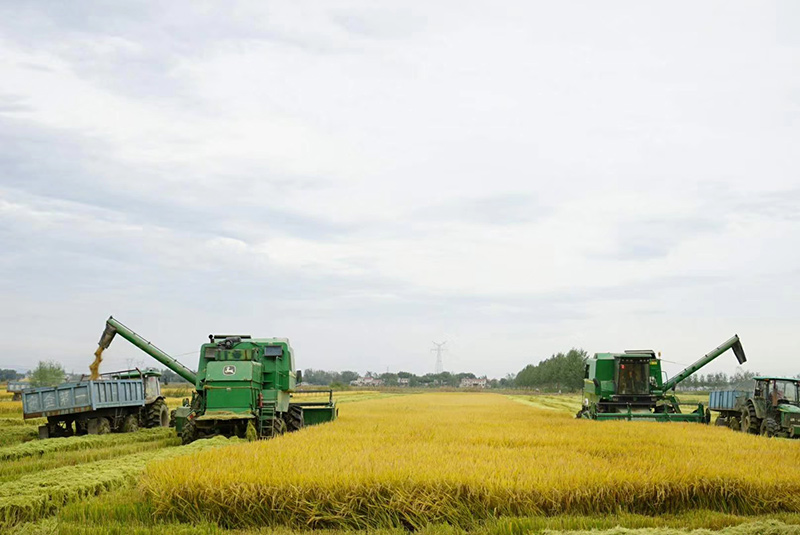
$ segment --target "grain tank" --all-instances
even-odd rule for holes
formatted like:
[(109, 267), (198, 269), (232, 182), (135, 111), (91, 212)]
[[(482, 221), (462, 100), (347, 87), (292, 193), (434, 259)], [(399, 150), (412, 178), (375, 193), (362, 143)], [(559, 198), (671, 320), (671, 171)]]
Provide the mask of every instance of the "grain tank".
[(598, 420), (637, 420), (707, 422), (709, 417), (701, 402), (693, 412), (683, 413), (678, 399), (674, 393), (675, 386), (731, 348), (740, 364), (747, 361), (739, 336), (735, 335), (724, 343), (708, 353), (670, 379), (665, 379), (661, 369), (661, 359), (651, 350), (630, 350), (623, 353), (598, 353), (586, 361), (583, 395), (583, 405), (576, 417)]
[(330, 392), (327, 401), (298, 403), (292, 401), (292, 392), (300, 378), (300, 371), (295, 371), (294, 356), (287, 338), (253, 338), (249, 335), (209, 335), (209, 341), (201, 345), (197, 372), (191, 370), (110, 316), (99, 342), (98, 353), (108, 348), (117, 333), (192, 384), (195, 390), (189, 405), (178, 409), (175, 415), (175, 424), (184, 444), (197, 439), (216, 435), (267, 438), (289, 431), (300, 430), (303, 426), (335, 420), (338, 412)]

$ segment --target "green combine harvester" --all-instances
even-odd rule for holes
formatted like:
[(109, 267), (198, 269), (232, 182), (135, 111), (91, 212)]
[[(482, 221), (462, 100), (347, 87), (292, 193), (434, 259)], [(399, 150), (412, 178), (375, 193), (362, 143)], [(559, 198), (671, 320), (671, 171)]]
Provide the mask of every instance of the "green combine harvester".
[(669, 380), (661, 370), (661, 359), (651, 350), (636, 350), (623, 353), (599, 353), (586, 361), (583, 395), (583, 406), (575, 417), (596, 420), (629, 420), (674, 421), (708, 423), (711, 415), (701, 402), (693, 412), (681, 413), (680, 403), (673, 390), (677, 385), (731, 348), (740, 364), (747, 361), (739, 336), (735, 335)]
[(175, 426), (184, 444), (203, 438), (217, 435), (246, 437), (269, 438), (307, 426), (336, 420), (338, 413), (330, 390), (313, 391), (316, 396), (326, 392), (327, 401), (295, 402), (291, 398), (297, 382), (302, 381), (300, 371), (295, 371), (293, 353), (288, 340), (280, 338), (253, 338), (248, 335), (209, 335), (209, 343), (202, 343), (197, 373), (191, 370), (110, 316), (99, 342), (95, 364), (99, 366), (104, 351), (118, 334), (193, 385), (195, 389), (190, 403), (176, 409), (174, 416)]

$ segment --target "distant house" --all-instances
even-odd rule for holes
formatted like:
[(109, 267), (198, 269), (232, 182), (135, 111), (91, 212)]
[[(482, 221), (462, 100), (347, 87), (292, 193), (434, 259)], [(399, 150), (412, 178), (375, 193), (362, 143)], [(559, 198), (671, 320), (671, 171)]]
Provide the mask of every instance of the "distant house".
[(487, 378), (465, 378), (467, 377), (461, 379), (460, 386), (462, 388), (487, 388)]
[(397, 380), (398, 386), (409, 386), (410, 382), (410, 379), (408, 378), (398, 378)]
[(384, 380), (379, 378), (369, 377), (362, 377), (350, 382), (350, 386), (357, 386), (361, 387), (363, 386), (376, 387), (384, 385)]

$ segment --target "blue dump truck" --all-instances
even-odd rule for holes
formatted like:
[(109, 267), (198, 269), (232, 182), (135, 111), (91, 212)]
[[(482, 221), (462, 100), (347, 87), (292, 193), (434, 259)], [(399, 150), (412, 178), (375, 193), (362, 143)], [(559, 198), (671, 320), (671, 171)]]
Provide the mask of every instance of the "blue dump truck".
[(39, 427), (39, 438), (61, 437), (90, 434), (103, 434), (111, 432), (133, 432), (141, 428), (165, 427), (169, 425), (169, 411), (161, 392), (159, 378), (161, 373), (154, 369), (139, 369), (103, 374), (100, 379), (66, 383), (53, 387), (26, 388), (22, 391), (23, 415), (24, 419), (47, 418), (47, 423)]
[(715, 425), (728, 427), (734, 430), (771, 437), (800, 438), (800, 378), (761, 376), (754, 378), (753, 390), (731, 390), (710, 392), (709, 409), (717, 413)]
[(12, 394), (12, 401), (20, 401), (22, 396), (22, 391), (30, 386), (29, 383), (20, 381), (9, 381), (7, 384), (6, 391)]

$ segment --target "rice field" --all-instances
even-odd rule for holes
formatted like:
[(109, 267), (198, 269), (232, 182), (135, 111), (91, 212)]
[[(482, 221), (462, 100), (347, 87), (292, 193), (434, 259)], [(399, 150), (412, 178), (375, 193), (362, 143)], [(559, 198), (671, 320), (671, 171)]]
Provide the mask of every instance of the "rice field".
[(794, 441), (764, 439), (697, 424), (580, 421), (566, 411), (537, 409), (500, 395), (452, 393), (392, 397), (349, 405), (335, 424), (311, 428), (270, 441), (236, 445), (149, 464), (139, 485), (160, 518), (185, 522), (208, 522), (225, 527), (273, 526), (300, 529), (419, 529), (435, 522), (467, 529), (497, 517), (628, 514), (663, 515), (705, 509), (738, 515), (758, 515), (800, 512), (800, 451)]
[[(577, 421), (573, 416), (581, 401), (578, 395), (505, 396), (488, 393), (431, 393), (407, 395), (369, 391), (339, 391), (340, 420), (267, 441), (248, 443), (217, 438), (182, 447), (171, 429), (142, 430), (137, 433), (41, 440), (24, 433), (40, 423), (23, 423), (19, 403), (6, 402), (0, 415), (0, 528), (12, 533), (45, 534), (136, 534), (405, 535), (410, 529), (424, 535), (519, 535), (552, 531), (606, 535), (708, 535), (708, 528), (725, 535), (800, 534), (800, 485), (797, 442), (742, 435), (720, 428), (690, 424), (675, 424)], [(171, 406), (180, 405), (180, 396), (168, 399)]]

